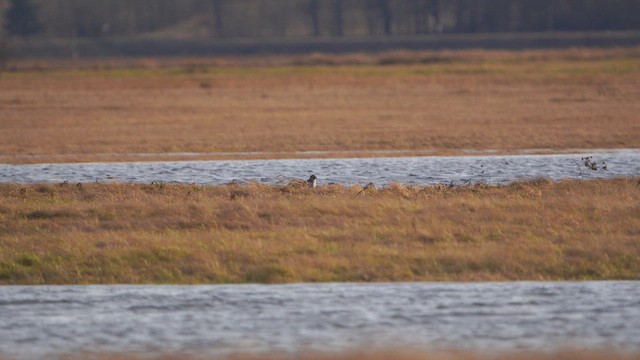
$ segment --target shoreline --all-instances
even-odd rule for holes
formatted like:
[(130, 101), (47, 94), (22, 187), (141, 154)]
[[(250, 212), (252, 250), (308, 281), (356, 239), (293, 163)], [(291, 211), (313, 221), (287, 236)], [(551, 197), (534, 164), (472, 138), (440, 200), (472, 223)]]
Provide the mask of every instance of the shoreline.
[(28, 154), (12, 155), (0, 154), (0, 164), (15, 165), (94, 163), (143, 162), (233, 161), (258, 160), (329, 159), (382, 158), (421, 157), (479, 157), (502, 156), (545, 156), (582, 154), (601, 155), (628, 153), (640, 153), (640, 148), (572, 148), (564, 149), (541, 148), (537, 149), (463, 149), (459, 150), (449, 149), (397, 150), (360, 150), (330, 151), (266, 152), (242, 152), (174, 153), (130, 153), (126, 154), (112, 153), (82, 154)]
[[(627, 351), (605, 347), (594, 349), (577, 349), (571, 348), (551, 351), (537, 350), (502, 351), (498, 350), (489, 352), (464, 349), (451, 349), (428, 351), (405, 349), (374, 350), (368, 349), (336, 352), (314, 351), (301, 351), (293, 353), (267, 352), (235, 352), (225, 355), (197, 355), (171, 352), (165, 353), (159, 353), (155, 350), (152, 354), (146, 353), (107, 353), (81, 352), (75, 355), (67, 354), (55, 358), (72, 359), (86, 357), (98, 360), (126, 360), (159, 359), (167, 360), (182, 359), (255, 360), (293, 360), (298, 359), (321, 360), (385, 360), (389, 359), (406, 360), (506, 360), (510, 359), (521, 360), (636, 360), (639, 352), (633, 351)], [(0, 357), (0, 360), (9, 360), (22, 358), (8, 358)]]

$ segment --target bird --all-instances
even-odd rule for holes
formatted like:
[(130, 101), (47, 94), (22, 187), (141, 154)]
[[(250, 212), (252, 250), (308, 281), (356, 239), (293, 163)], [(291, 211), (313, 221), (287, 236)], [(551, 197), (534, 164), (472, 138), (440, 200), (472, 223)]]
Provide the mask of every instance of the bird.
[(368, 192), (375, 191), (376, 189), (375, 185), (371, 182), (370, 181), (359, 193), (358, 191), (358, 195), (365, 193), (365, 194)]
[(311, 175), (307, 182), (308, 183), (310, 188), (316, 188), (317, 184), (317, 177), (315, 175)]

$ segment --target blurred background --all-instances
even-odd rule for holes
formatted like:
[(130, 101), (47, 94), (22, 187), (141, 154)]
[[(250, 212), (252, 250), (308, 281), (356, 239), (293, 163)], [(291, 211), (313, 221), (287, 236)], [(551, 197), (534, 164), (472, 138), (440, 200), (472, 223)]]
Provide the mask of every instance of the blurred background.
[[(220, 53), (247, 54), (260, 52), (361, 51), (402, 48), (536, 47), (626, 45), (639, 43), (635, 31), (640, 30), (640, 1), (636, 0), (0, 0), (4, 22), (2, 40), (3, 57), (50, 56), (56, 57), (101, 56), (206, 55)], [(596, 36), (594, 32), (606, 32), (606, 39)], [(266, 41), (272, 42), (266, 48), (258, 45)], [(474, 34), (487, 34), (484, 38), (469, 36)], [(505, 38), (505, 34), (521, 34), (516, 37)]]

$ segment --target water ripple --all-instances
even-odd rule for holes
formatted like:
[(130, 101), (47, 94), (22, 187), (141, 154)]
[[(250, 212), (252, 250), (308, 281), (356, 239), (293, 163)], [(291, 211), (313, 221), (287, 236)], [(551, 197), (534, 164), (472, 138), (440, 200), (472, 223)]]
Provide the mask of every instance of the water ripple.
[(334, 284), (188, 286), (142, 286), (0, 287), (0, 355), (20, 359), (55, 357), (86, 351), (149, 353), (180, 353), (200, 355), (223, 355), (237, 350), (263, 352), (297, 352), (310, 349), (323, 351), (407, 347), (429, 350), (456, 348), (485, 351), (526, 349), (544, 351), (572, 347), (640, 351), (640, 309), (637, 298), (640, 293), (640, 282), (523, 283), (442, 284), (436, 283)]
[[(446, 157), (439, 156), (417, 157), (330, 159), (250, 160), (215, 161), (93, 163), (18, 165), (0, 164), (0, 182), (36, 183), (41, 182), (108, 182), (113, 181), (139, 183), (158, 181), (169, 183), (189, 183), (219, 185), (235, 181), (253, 181), (270, 184), (284, 184), (291, 178), (305, 178), (312, 174), (317, 174), (320, 184), (338, 183), (347, 185), (373, 183), (379, 186), (394, 182), (420, 185), (473, 183), (477, 182), (501, 184), (513, 181), (539, 178), (560, 179), (568, 178), (581, 179), (610, 178), (628, 176), (640, 176), (640, 150), (633, 149), (593, 153), (554, 155), (470, 156)], [(591, 155), (600, 169), (596, 171), (586, 169), (580, 158)], [(608, 169), (601, 169), (604, 163)]]

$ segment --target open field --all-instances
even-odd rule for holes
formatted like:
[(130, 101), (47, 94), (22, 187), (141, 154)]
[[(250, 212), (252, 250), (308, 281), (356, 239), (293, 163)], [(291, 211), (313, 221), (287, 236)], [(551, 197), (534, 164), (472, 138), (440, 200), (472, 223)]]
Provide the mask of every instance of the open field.
[(495, 187), (485, 185), (453, 187), (406, 187), (395, 185), (363, 191), (359, 187), (325, 186), (316, 189), (268, 186), (255, 184), (208, 187), (192, 185), (75, 184), (61, 185), (0, 185), (0, 284), (189, 283), (266, 283), (340, 281), (511, 280), (561, 280), (640, 279), (640, 190), (637, 178), (597, 181), (571, 181), (553, 182), (542, 180)]
[(640, 148), (640, 49), (588, 49), (505, 52), (493, 51), (401, 52), (372, 55), (358, 54), (244, 58), (195, 59), (91, 60), (75, 63), (61, 61), (29, 60), (13, 65), (17, 70), (0, 75), (0, 162), (10, 163), (129, 160), (303, 157), (305, 151), (327, 151), (319, 156), (378, 156), (404, 150), (403, 154), (458, 154), (464, 149), (499, 149), (506, 153), (523, 149)]

